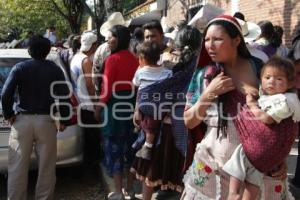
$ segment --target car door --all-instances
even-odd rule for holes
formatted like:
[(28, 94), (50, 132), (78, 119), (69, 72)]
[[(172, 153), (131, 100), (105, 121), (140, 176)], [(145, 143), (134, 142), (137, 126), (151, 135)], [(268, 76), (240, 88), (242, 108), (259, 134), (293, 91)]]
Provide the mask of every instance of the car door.
[[(2, 105), (0, 102), (0, 171), (6, 170), (7, 166), (7, 160), (8, 144), (8, 140), (10, 132), (10, 126), (8, 122), (9, 121), (4, 120), (2, 109)], [(23, 61), (29, 58), (24, 57), (22, 58), (14, 57), (9, 57), (8, 58), (6, 54), (1, 53), (0, 56), (0, 95), (2, 92), (3, 86), (13, 66), (17, 63)], [(14, 101), (17, 102), (18, 98), (16, 94), (14, 97)]]

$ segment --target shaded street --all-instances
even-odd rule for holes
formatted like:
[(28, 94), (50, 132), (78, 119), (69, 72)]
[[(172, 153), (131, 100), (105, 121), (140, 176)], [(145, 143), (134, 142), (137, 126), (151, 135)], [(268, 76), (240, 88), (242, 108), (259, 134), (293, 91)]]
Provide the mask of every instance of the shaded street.
[[(74, 166), (76, 167), (61, 168), (57, 170), (57, 178), (55, 196), (55, 200), (101, 200), (105, 198), (104, 186), (100, 177), (99, 170), (98, 168), (94, 168), (94, 169), (82, 166)], [(36, 171), (32, 171), (29, 175), (28, 196), (28, 200), (34, 199), (34, 188), (36, 180)], [(7, 198), (6, 184), (7, 180), (4, 175), (0, 175), (0, 200), (6, 200)]]

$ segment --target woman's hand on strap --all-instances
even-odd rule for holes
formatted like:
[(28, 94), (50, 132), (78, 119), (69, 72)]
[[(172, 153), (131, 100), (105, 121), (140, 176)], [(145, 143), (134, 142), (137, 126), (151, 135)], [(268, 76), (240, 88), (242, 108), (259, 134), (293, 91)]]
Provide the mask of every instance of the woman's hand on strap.
[(235, 89), (235, 86), (232, 79), (229, 77), (224, 75), (224, 72), (222, 72), (216, 76), (210, 83), (205, 90), (206, 95), (210, 96), (210, 97), (214, 96), (215, 97), (226, 93)]
[(254, 94), (248, 93), (246, 96), (246, 102), (249, 107), (254, 106), (252, 105), (257, 106), (258, 105), (257, 98), (257, 96), (252, 95)]

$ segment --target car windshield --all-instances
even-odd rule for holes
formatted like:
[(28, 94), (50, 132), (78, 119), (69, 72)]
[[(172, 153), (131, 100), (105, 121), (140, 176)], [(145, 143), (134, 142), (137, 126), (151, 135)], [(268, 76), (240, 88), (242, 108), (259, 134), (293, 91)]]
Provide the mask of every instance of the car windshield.
[(26, 58), (0, 58), (0, 93), (2, 93), (3, 86), (12, 68), (16, 63), (26, 60)]

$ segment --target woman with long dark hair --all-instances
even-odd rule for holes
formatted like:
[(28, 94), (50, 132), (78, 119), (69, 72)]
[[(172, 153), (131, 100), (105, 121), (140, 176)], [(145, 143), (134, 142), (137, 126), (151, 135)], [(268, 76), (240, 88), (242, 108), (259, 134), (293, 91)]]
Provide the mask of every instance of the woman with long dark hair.
[[(118, 200), (125, 199), (122, 190), (123, 186), (122, 181), (124, 167), (130, 167), (133, 159), (133, 153), (130, 149), (134, 139), (132, 118), (131, 117), (135, 103), (134, 87), (130, 84), (138, 66), (138, 61), (134, 55), (128, 50), (130, 38), (130, 33), (127, 27), (120, 25), (115, 25), (110, 30), (108, 36), (108, 44), (112, 54), (105, 60), (104, 65), (103, 79), (101, 88), (100, 101), (105, 108), (97, 106), (95, 114), (97, 114), (96, 118), (99, 119), (100, 110), (101, 111), (103, 123), (102, 133), (103, 137), (103, 145), (105, 157), (103, 161), (109, 175), (113, 176), (115, 187), (115, 191), (108, 195), (108, 199)], [(133, 176), (128, 174), (127, 179), (127, 184), (126, 189), (132, 192), (132, 186)]]
[(266, 53), (269, 58), (276, 54), (278, 46), (279, 48), (280, 46), (282, 41), (279, 35), (275, 30), (273, 25), (272, 22), (271, 22), (267, 20), (262, 20), (264, 21), (260, 21), (258, 24), (261, 29), (261, 34), (258, 39), (257, 39), (253, 45), (255, 47), (260, 50), (261, 50), (265, 53)]
[[(147, 122), (142, 125), (142, 129), (147, 131), (150, 130), (155, 132), (154, 146), (152, 150), (151, 160), (143, 159), (136, 156), (131, 171), (135, 174), (137, 178), (143, 182), (143, 200), (150, 200), (153, 192), (153, 187), (159, 186), (161, 190), (171, 189), (180, 192), (184, 189), (182, 182), (184, 162), (187, 149), (187, 130), (184, 125), (182, 117), (183, 115), (185, 100), (185, 93), (190, 80), (192, 76), (199, 52), (201, 37), (201, 33), (195, 28), (187, 26), (178, 31), (175, 42), (179, 57), (179, 63), (173, 67), (173, 76), (162, 81), (155, 83), (144, 88), (139, 91), (139, 109), (147, 118)], [(158, 114), (153, 110), (153, 106), (158, 109)], [(136, 145), (138, 150), (140, 146), (137, 141)], [(162, 114), (161, 118), (154, 117), (159, 115)]]
[[(198, 68), (195, 71), (190, 83), (187, 95), (187, 102), (186, 109), (184, 113), (184, 120), (187, 127), (193, 129), (200, 125), (205, 125), (206, 129), (204, 138), (197, 146), (193, 161), (184, 178), (185, 190), (182, 196), (182, 200), (203, 199), (226, 199), (229, 191), (229, 176), (221, 169), (229, 159), (240, 142), (240, 131), (234, 122), (239, 110), (239, 105), (244, 105), (247, 94), (258, 95), (258, 76), (261, 66), (261, 62), (251, 56), (246, 47), (243, 37), (241, 28), (237, 20), (231, 16), (226, 15), (222, 15), (210, 21), (207, 26), (204, 32), (204, 44), (202, 49)], [(291, 198), (288, 188), (285, 181), (286, 177), (286, 173), (280, 165), (275, 172), (271, 172), (264, 176), (264, 180), (260, 195), (262, 199), (287, 199)], [(205, 51), (209, 54), (210, 61), (202, 62)]]

